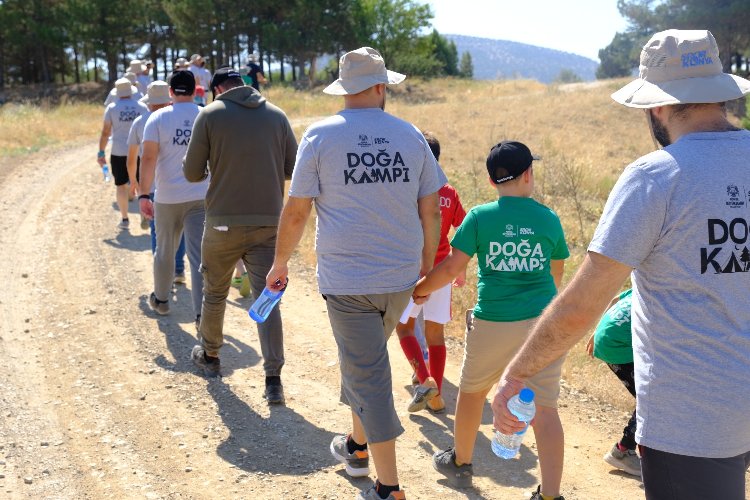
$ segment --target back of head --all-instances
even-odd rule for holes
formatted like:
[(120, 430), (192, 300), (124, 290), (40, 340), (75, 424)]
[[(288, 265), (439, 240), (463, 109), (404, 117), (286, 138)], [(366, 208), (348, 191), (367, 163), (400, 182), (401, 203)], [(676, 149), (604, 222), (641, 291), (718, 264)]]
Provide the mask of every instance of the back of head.
[(486, 165), (488, 173), (494, 184), (499, 185), (513, 181), (521, 177), (523, 173), (531, 167), (533, 160), (540, 160), (540, 157), (532, 154), (528, 147), (524, 144), (516, 141), (503, 141), (493, 146), (486, 160)]
[(196, 84), (195, 78), (192, 72), (185, 70), (180, 70), (172, 73), (169, 79), (170, 88), (176, 97), (188, 97), (194, 95)]
[(209, 87), (213, 95), (216, 97), (218, 92), (217, 87), (221, 86), (224, 91), (245, 85), (239, 72), (231, 66), (223, 66), (216, 71), (212, 77)]
[(440, 144), (438, 140), (435, 135), (431, 132), (427, 131), (423, 131), (422, 133), (425, 138), (430, 149), (436, 161), (439, 161), (441, 150)]
[(341, 57), (339, 63), (340, 67), (339, 78), (324, 89), (323, 92), (332, 95), (356, 95), (378, 84), (400, 84), (407, 76), (386, 69), (385, 63), (379, 52), (369, 47), (363, 47), (352, 51), (348, 52)]

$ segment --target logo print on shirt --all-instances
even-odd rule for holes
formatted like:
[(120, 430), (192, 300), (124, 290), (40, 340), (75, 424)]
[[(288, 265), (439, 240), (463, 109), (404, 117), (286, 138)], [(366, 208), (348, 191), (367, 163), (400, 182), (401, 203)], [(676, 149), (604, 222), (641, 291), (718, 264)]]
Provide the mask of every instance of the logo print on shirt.
[(728, 222), (721, 219), (707, 219), (708, 243), (711, 247), (701, 248), (701, 274), (705, 274), (710, 267), (716, 274), (724, 274), (750, 271), (750, 251), (746, 245), (750, 228), (746, 219), (736, 218)]
[(128, 109), (120, 110), (119, 115), (118, 121), (123, 122), (131, 122), (135, 120), (139, 115), (139, 114), (135, 109), (129, 108)]
[(357, 145), (360, 147), (369, 147), (372, 145), (369, 140), (367, 135), (361, 134), (359, 136), (359, 141)]
[[(393, 157), (384, 149), (379, 149), (377, 154), (367, 152), (360, 154), (351, 152), (347, 154), (347, 162), (348, 168), (344, 172), (345, 185), (351, 184), (374, 183), (395, 183), (400, 181), (406, 183), (410, 182), (409, 173), (410, 168), (406, 167), (401, 153), (397, 151)], [(361, 166), (364, 167), (361, 171), (356, 169)]]
[(508, 238), (512, 238), (517, 236), (517, 234), (514, 230), (514, 226), (511, 224), (507, 224), (505, 228), (506, 229), (504, 233), (503, 234), (504, 237)]
[(535, 271), (544, 269), (544, 264), (548, 259), (544, 257), (540, 242), (536, 243), (533, 250), (527, 239), (522, 239), (520, 243), (509, 241), (503, 243), (499, 242), (490, 242), (489, 247), (489, 251), (486, 257), (485, 266), (495, 271), (507, 272), (522, 271)]
[(728, 198), (726, 205), (732, 208), (741, 208), (745, 206), (745, 202), (740, 195), (740, 189), (737, 185), (731, 184), (728, 185), (726, 190)]
[(190, 121), (185, 119), (185, 125), (190, 128), (180, 129), (175, 129), (175, 133), (173, 137), (172, 145), (183, 146), (187, 146), (190, 140), (192, 129), (190, 126)]

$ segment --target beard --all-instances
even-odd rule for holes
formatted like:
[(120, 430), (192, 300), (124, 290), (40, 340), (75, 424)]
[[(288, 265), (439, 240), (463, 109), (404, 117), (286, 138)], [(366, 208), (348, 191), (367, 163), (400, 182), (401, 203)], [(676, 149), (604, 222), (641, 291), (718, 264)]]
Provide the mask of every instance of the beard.
[(647, 111), (652, 132), (654, 137), (659, 144), (664, 148), (668, 146), (672, 143), (668, 132), (666, 128), (661, 121), (652, 114), (651, 110)]

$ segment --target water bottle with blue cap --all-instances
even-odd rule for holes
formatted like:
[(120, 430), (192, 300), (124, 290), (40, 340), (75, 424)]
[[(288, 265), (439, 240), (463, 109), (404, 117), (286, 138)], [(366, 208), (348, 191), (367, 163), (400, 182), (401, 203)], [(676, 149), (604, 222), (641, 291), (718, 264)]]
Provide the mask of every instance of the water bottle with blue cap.
[(523, 388), (518, 395), (511, 397), (506, 406), (510, 412), (517, 417), (519, 421), (527, 423), (524, 429), (516, 433), (508, 435), (503, 434), (496, 430), (491, 443), (492, 451), (499, 457), (506, 459), (514, 458), (518, 453), (529, 424), (535, 415), (534, 391), (528, 388)]

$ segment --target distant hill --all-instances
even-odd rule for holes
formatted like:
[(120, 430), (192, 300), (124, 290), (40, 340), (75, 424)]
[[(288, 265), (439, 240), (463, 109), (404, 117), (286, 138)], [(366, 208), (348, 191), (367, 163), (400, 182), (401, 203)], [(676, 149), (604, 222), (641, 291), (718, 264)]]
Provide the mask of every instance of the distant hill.
[(544, 83), (550, 83), (554, 81), (563, 69), (567, 69), (578, 75), (584, 81), (594, 80), (598, 62), (576, 54), (511, 41), (472, 37), (460, 35), (443, 35), (455, 42), (460, 57), (463, 52), (469, 52), (472, 57), (475, 79), (508, 79), (521, 78), (534, 79)]

